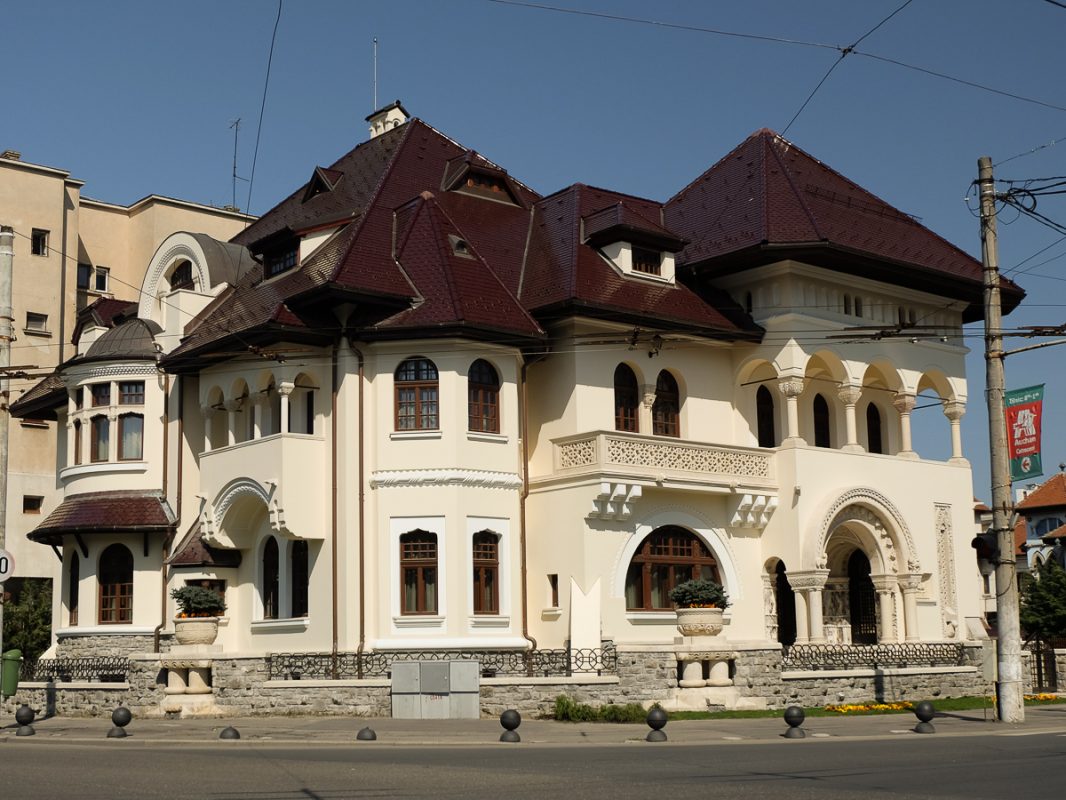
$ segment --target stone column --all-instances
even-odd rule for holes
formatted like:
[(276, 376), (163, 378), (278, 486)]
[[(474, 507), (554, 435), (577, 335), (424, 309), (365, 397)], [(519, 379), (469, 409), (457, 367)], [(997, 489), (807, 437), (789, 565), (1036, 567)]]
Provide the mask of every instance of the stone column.
[(899, 393), (894, 396), (893, 404), (900, 416), (900, 424), (901, 446), (898, 456), (915, 459), (919, 456), (913, 450), (912, 445), (911, 422), (911, 414), (916, 404), (916, 395), (905, 393)]
[(228, 421), (227, 444), (232, 445), (236, 443), (236, 434), (238, 423), (238, 416), (241, 412), (242, 403), (241, 399), (233, 399), (224, 404), (227, 411)]
[(807, 610), (807, 598), (805, 592), (799, 591), (794, 588), (796, 619), (796, 643), (800, 644), (809, 642), (809, 632)]
[(844, 406), (846, 427), (846, 442), (841, 449), (845, 451), (858, 452), (864, 451), (857, 438), (856, 405), (861, 396), (861, 386), (843, 385), (838, 390), (838, 398)]
[(708, 681), (706, 682), (708, 686), (729, 686), (733, 685), (733, 681), (729, 678), (729, 664), (728, 660), (712, 660), (710, 666), (710, 676)]
[(119, 443), (119, 436), (118, 415), (116, 407), (112, 406), (108, 411), (107, 416), (109, 424), (108, 460), (112, 462), (118, 461)]
[(799, 433), (799, 423), (798, 400), (804, 389), (804, 379), (796, 376), (791, 378), (782, 378), (778, 380), (778, 389), (786, 400), (786, 437), (783, 443), (788, 442), (792, 444), (802, 443), (803, 440)]
[(187, 669), (172, 667), (167, 669), (167, 686), (165, 690), (165, 694), (169, 695), (186, 693), (187, 689), (187, 679), (186, 681)]
[(278, 390), (280, 397), (280, 412), (279, 429), (280, 433), (285, 434), (289, 433), (289, 411), (290, 397), (294, 390), (295, 386), (293, 382), (283, 382), (278, 385)]
[(905, 574), (899, 576), (899, 585), (903, 595), (905, 641), (920, 641), (917, 616), (917, 598), (922, 579), (922, 574)]
[(192, 666), (188, 672), (188, 694), (208, 694), (212, 693), (212, 688), (209, 683), (210, 667), (206, 666)]
[(967, 463), (962, 451), (961, 428), (961, 419), (965, 412), (965, 403), (954, 401), (944, 404), (944, 413), (950, 422), (951, 428), (952, 456), (950, 460), (951, 463)]
[(656, 386), (653, 384), (646, 384), (641, 387), (642, 391), (642, 395), (641, 402), (638, 407), (638, 431), (643, 434), (648, 435), (652, 434), (654, 429), (652, 409), (656, 398)]
[(894, 576), (888, 575), (871, 576), (877, 595), (880, 620), (877, 639), (879, 643), (890, 643), (896, 641), (894, 626), (893, 622), (895, 606), (895, 596), (894, 589), (898, 582)]
[(203, 452), (207, 452), (212, 449), (213, 415), (213, 408), (208, 404), (200, 407), (204, 428), (204, 443)]
[(263, 406), (262, 402), (258, 398), (248, 406), (248, 411), (251, 415), (252, 423), (250, 434), (250, 438), (255, 439), (263, 438), (263, 424), (262, 420)]
[(703, 677), (703, 672), (702, 661), (698, 660), (684, 660), (683, 664), (682, 677), (678, 685), (682, 688), (697, 688), (705, 686), (706, 682)]

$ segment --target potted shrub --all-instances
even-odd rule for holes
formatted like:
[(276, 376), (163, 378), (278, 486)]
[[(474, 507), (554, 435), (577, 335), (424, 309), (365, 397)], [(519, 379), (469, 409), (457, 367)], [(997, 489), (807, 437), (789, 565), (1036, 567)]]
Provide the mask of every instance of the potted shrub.
[(175, 636), (179, 644), (212, 644), (217, 636), (218, 626), (218, 617), (225, 612), (225, 603), (223, 597), (216, 591), (200, 586), (187, 586), (171, 590), (171, 596), (178, 604), (178, 614), (175, 620)]
[(674, 587), (669, 594), (671, 600), (675, 603), (679, 632), (686, 636), (714, 636), (720, 633), (723, 628), (723, 613), (730, 603), (727, 592), (721, 585), (714, 581), (700, 578), (683, 582)]

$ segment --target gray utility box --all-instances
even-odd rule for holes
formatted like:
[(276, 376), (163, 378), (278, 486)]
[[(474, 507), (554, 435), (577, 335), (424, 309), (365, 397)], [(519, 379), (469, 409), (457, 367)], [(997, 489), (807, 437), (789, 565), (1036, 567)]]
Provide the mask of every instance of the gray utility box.
[(478, 661), (394, 661), (391, 666), (392, 717), (406, 719), (477, 719), (480, 715), (480, 670)]

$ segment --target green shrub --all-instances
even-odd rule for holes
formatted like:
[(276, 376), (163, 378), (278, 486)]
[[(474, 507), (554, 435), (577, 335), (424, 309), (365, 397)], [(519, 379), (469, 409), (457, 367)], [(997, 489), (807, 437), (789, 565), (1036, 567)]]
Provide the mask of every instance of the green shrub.
[(221, 595), (216, 591), (200, 586), (187, 586), (171, 590), (171, 597), (178, 603), (180, 617), (208, 617), (221, 615), (225, 610), (225, 603)]
[(600, 707), (594, 707), (586, 704), (578, 703), (566, 695), (560, 695), (555, 699), (554, 718), (558, 721), (581, 722), (636, 723), (646, 722), (647, 712), (639, 703), (631, 703), (622, 705), (610, 704)]
[(669, 593), (670, 599), (680, 608), (715, 608), (726, 609), (730, 604), (727, 593), (721, 585), (716, 582), (705, 579), (692, 579), (676, 585)]

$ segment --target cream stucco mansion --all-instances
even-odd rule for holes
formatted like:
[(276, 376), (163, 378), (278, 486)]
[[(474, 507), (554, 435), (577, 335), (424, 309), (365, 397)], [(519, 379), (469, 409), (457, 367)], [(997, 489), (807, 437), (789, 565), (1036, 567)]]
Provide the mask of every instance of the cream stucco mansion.
[[(407, 114), (397, 102), (371, 118), (372, 137), (326, 168), (227, 243), (195, 231), (172, 234), (145, 266), (139, 298), (99, 301), (80, 314), (75, 356), (15, 404), (15, 413), (58, 420), (61, 504), (29, 537), (60, 552), (64, 574), (55, 609), (56, 661), (130, 656), (125, 685), (131, 704), (153, 708), (193, 682), (167, 674), (208, 665), (213, 704), (248, 710), (318, 708), (381, 710), (392, 660), (450, 655), (480, 660), (483, 709), (506, 705), (513, 686), (589, 699), (756, 705), (926, 690), (970, 692), (981, 679), (981, 589), (971, 550), (973, 491), (958, 427), (968, 400), (960, 326), (981, 317), (981, 272), (974, 259), (771, 131), (758, 131), (665, 204), (579, 184), (542, 197), (490, 161)], [(688, 577), (716, 575), (732, 597), (724, 630), (709, 649), (678, 636), (668, 590)], [(172, 588), (197, 582), (223, 593), (228, 607), (216, 644), (184, 662), (174, 661)], [(940, 397), (948, 461), (920, 459), (912, 446), (910, 416), (921, 391)], [(1023, 293), (1007, 282), (1004, 303), (1013, 308)]]

